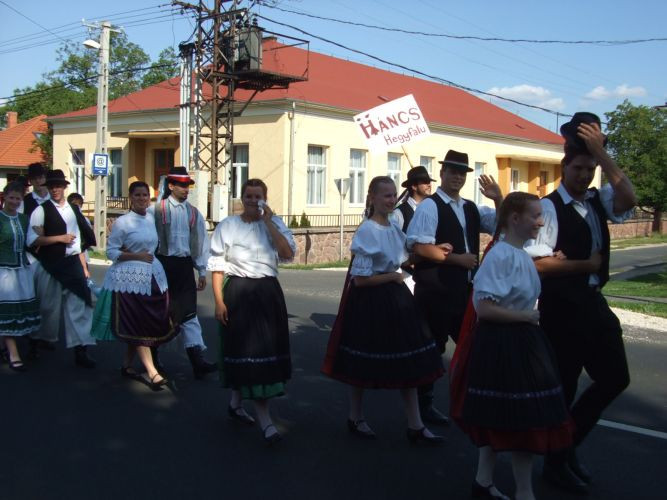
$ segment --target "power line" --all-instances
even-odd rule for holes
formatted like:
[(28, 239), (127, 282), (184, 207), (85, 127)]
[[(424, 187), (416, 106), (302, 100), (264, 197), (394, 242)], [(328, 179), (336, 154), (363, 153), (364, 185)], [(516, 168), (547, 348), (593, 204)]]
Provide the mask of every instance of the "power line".
[(43, 30), (48, 32), (64, 41), (61, 37), (47, 28), (43, 26), (29, 17), (19, 11), (2, 0), (0, 0), (0, 4), (1, 3), (11, 10), (23, 17)]
[(512, 43), (556, 44), (587, 45), (603, 45), (607, 46), (637, 44), (641, 43), (658, 42), (663, 42), (667, 41), (667, 37), (661, 37), (641, 39), (613, 40), (558, 40), (530, 39), (516, 38), (516, 39), (497, 37), (486, 37), (470, 35), (457, 35), (446, 33), (438, 33), (407, 30), (400, 28), (392, 28), (323, 16), (306, 13), (283, 8), (261, 1), (260, 4), (269, 8), (306, 17), (334, 22), (342, 24), (350, 25), (385, 31), (416, 35), (464, 40), (490, 41)]
[(520, 105), (526, 107), (543, 111), (559, 116), (572, 116), (548, 108), (523, 102), (510, 98), (462, 85), (452, 81), (414, 69), (404, 65), (387, 60), (371, 54), (342, 44), (311, 33), (294, 26), (274, 20), (258, 14), (256, 16), (269, 22), (290, 28), (303, 34), (320, 40), (352, 52), (356, 53), (385, 64), (402, 69), (411, 73), (419, 75), (427, 78), (468, 92), (487, 96)]

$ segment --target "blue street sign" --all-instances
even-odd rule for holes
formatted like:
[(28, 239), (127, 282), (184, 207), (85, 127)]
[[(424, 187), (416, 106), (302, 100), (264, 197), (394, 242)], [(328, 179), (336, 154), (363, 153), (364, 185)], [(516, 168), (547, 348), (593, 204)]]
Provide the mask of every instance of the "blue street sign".
[(109, 154), (98, 154), (97, 153), (93, 155), (92, 175), (96, 175), (107, 176), (108, 172)]

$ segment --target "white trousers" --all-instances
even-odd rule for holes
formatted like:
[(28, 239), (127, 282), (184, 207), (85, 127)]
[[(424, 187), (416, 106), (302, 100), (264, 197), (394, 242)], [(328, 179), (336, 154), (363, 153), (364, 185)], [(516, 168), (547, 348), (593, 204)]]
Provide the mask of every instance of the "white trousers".
[(199, 347), (204, 351), (206, 348), (202, 335), (202, 329), (197, 316), (195, 316), (182, 324), (180, 336), (184, 348)]
[(43, 268), (39, 262), (35, 262), (31, 267), (34, 267), (35, 288), (36, 294), (40, 301), (41, 325), (40, 330), (30, 337), (52, 342), (58, 342), (61, 314), (64, 322), (66, 341), (66, 347), (71, 348), (77, 346), (95, 345), (97, 341), (90, 335), (92, 323), (93, 309), (86, 305), (85, 301), (65, 288)]

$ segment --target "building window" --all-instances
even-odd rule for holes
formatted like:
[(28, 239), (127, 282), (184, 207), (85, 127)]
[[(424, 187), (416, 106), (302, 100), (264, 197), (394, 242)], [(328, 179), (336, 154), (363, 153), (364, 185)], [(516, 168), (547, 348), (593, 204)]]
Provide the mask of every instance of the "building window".
[(114, 197), (123, 197), (123, 177), (122, 154), (122, 149), (111, 149), (109, 152), (109, 165), (108, 188), (108, 195)]
[(397, 189), (398, 189), (400, 185), (401, 163), (401, 154), (393, 153), (388, 153), (388, 159), (387, 157), (388, 167), (388, 171), (387, 175), (393, 180), (396, 185)]
[(432, 172), (434, 158), (433, 157), (425, 156), (420, 156), (419, 165), (425, 167), (430, 177), (433, 178), (433, 170)]
[(154, 167), (153, 186), (156, 192), (159, 192), (161, 188), (160, 183), (161, 179), (167, 176), (170, 169), (174, 167), (174, 161), (175, 149), (154, 149)]
[(76, 192), (80, 194), (85, 197), (85, 149), (80, 149), (78, 150), (72, 150), (72, 159), (71, 163), (74, 176), (74, 185)]
[(479, 180), (480, 176), (484, 174), (484, 171), (486, 163), (482, 162), (475, 162), (474, 175), (475, 173), (474, 184), (474, 202), (479, 205), (482, 201), (482, 195), (480, 191), (480, 185)]
[(521, 190), (520, 189), (520, 181), (519, 170), (512, 169), (511, 172), (511, 190), (512, 192)]
[(231, 185), (233, 198), (240, 199), (241, 197), (241, 190), (244, 183), (248, 180), (249, 164), (249, 145), (235, 145), (233, 152), (232, 174)]
[(326, 152), (324, 147), (320, 146), (308, 146), (307, 173), (307, 205), (324, 205), (326, 200)]
[(366, 160), (366, 151), (355, 149), (350, 149), (350, 204), (365, 204), (365, 182)]

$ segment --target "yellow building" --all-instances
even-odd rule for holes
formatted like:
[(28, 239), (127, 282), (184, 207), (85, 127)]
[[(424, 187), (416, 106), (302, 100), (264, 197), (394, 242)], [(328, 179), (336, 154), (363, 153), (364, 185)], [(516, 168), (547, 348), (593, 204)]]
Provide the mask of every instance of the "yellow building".
[[(271, 90), (258, 94), (235, 123), (233, 167), (229, 186), (235, 199), (240, 196), (240, 184), (249, 177), (260, 177), (269, 185), (269, 203), (277, 214), (299, 216), (304, 212), (317, 225), (326, 225), (326, 220), (317, 216), (338, 214), (340, 199), (333, 179), (350, 177), (352, 184), (344, 205), (345, 214), (361, 214), (368, 182), (376, 175), (391, 175), (400, 185), (411, 165), (424, 165), (437, 180), (440, 161), (449, 149), (467, 152), (473, 169), (463, 190), (463, 196), (484, 203), (476, 189), (476, 177), (483, 173), (494, 176), (505, 193), (516, 189), (542, 195), (554, 189), (559, 182), (563, 140), (558, 135), (459, 89), (311, 52), (309, 56), (308, 81), (291, 84), (289, 89)], [(108, 147), (113, 168), (109, 180), (109, 196), (127, 197), (127, 186), (134, 180), (144, 180), (155, 189), (159, 179), (179, 159), (179, 79), (175, 78), (110, 102)], [(399, 146), (382, 153), (371, 153), (352, 119), (359, 112), (408, 94), (413, 94), (430, 128), (431, 135), (403, 150)], [(68, 171), (72, 181), (70, 191), (75, 189), (93, 202), (94, 183), (90, 177), (90, 158), (95, 148), (95, 106), (86, 109), (49, 118), (53, 126), (54, 167)], [(289, 68), (293, 58), (303, 59), (303, 49), (291, 47), (270, 54), (276, 68)], [(201, 203), (208, 172), (199, 176), (197, 200)], [(237, 91), (239, 107), (249, 98), (249, 91)]]

